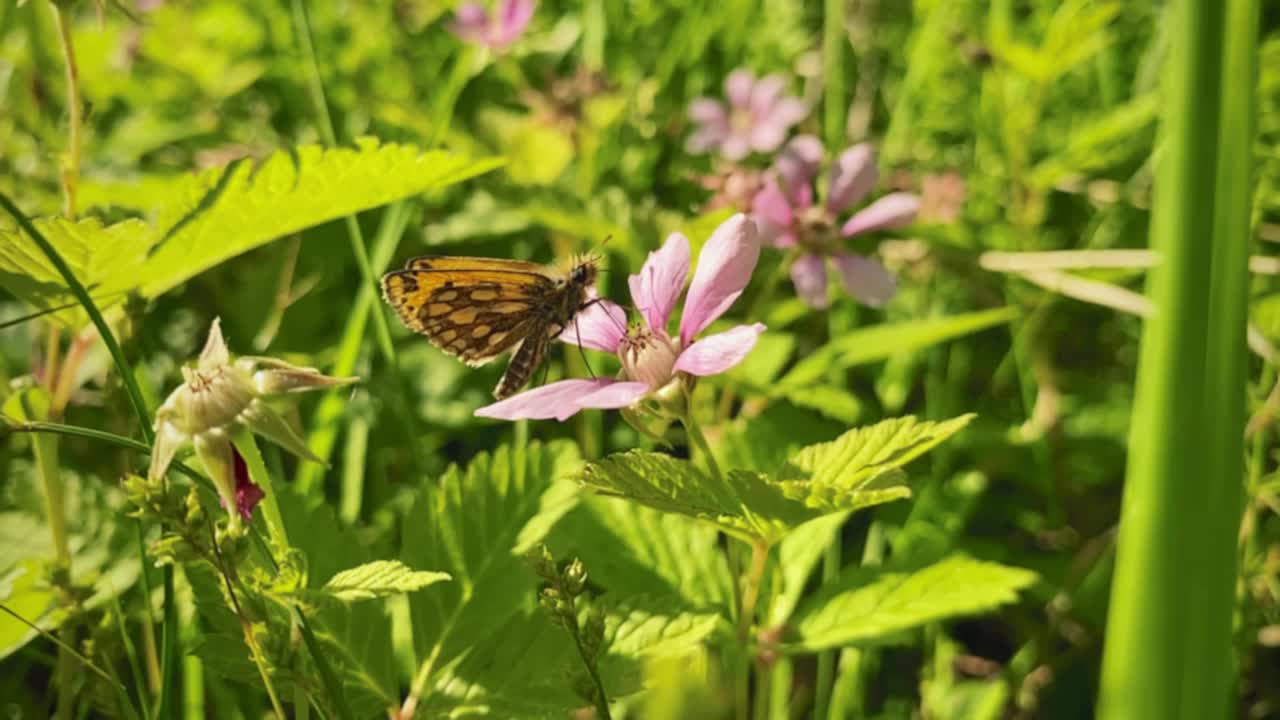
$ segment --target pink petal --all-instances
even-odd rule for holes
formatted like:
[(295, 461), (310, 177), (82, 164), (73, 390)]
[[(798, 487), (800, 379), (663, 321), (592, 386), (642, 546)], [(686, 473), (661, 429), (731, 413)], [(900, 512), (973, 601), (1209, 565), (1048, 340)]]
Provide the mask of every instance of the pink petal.
[(645, 319), (650, 329), (665, 331), (671, 312), (677, 304), (687, 278), (691, 257), (689, 241), (682, 233), (671, 234), (659, 250), (650, 253), (640, 272), (628, 278), (633, 303)]
[(518, 394), (476, 410), (475, 416), (506, 420), (555, 418), (561, 422), (582, 409), (581, 400), (615, 382), (611, 379), (598, 378), (594, 379), (568, 379), (555, 382)]
[(577, 314), (573, 322), (568, 325), (559, 337), (561, 341), (604, 352), (616, 353), (621, 340), (626, 333), (627, 321), (626, 311), (621, 307), (607, 300), (602, 300), (593, 303)]
[(806, 118), (810, 111), (808, 104), (799, 98), (791, 97), (786, 97), (779, 100), (773, 108), (771, 115), (772, 121), (784, 124), (788, 127), (793, 126)]
[(790, 141), (776, 159), (774, 167), (794, 205), (802, 188), (810, 188), (817, 174), (825, 151), (820, 140), (813, 135), (800, 135)]
[(725, 79), (725, 92), (731, 106), (736, 109), (748, 109), (751, 99), (752, 91), (756, 81), (753, 73), (745, 69), (739, 69), (730, 73)]
[(578, 403), (581, 408), (608, 409), (615, 409), (629, 406), (649, 392), (649, 387), (646, 383), (630, 381), (613, 381), (608, 385), (579, 399)]
[(739, 326), (728, 331), (708, 336), (693, 343), (682, 352), (676, 362), (674, 369), (698, 376), (715, 375), (726, 371), (740, 363), (754, 347), (760, 335), (767, 328), (762, 323)]
[(776, 247), (790, 247), (795, 245), (796, 238), (792, 228), (794, 213), (788, 198), (778, 185), (776, 180), (770, 178), (752, 200), (752, 216), (756, 220), (761, 241)]
[(750, 152), (750, 137), (749, 133), (737, 132), (732, 132), (721, 142), (720, 153), (725, 159), (736, 162), (746, 157)]
[(696, 154), (701, 154), (718, 147), (726, 140), (728, 131), (726, 127), (705, 126), (691, 135), (686, 144), (687, 151)]
[(534, 14), (535, 0), (505, 0), (500, 10), (499, 25), (492, 39), (494, 47), (504, 47), (515, 41), (525, 30)]
[(849, 236), (878, 229), (897, 227), (908, 224), (913, 221), (920, 205), (920, 198), (912, 193), (899, 192), (883, 196), (857, 213), (845, 223), (841, 230), (842, 235)]
[(875, 163), (874, 152), (869, 144), (863, 143), (849, 148), (840, 154), (832, 167), (830, 185), (827, 195), (826, 206), (833, 215), (838, 215), (862, 199), (874, 186), (878, 178), (878, 170)]
[(829, 306), (825, 261), (821, 255), (806, 254), (800, 257), (793, 264), (790, 270), (790, 274), (798, 296), (811, 307), (817, 309), (823, 309)]
[(693, 336), (723, 314), (741, 294), (749, 281), (759, 257), (760, 241), (756, 224), (745, 215), (738, 213), (728, 219), (715, 230), (701, 251), (697, 267), (688, 291), (681, 321), (681, 347), (688, 347)]
[(750, 145), (753, 150), (764, 153), (772, 152), (782, 145), (790, 128), (788, 124), (782, 123), (775, 120), (771, 114), (758, 120), (751, 129), (749, 139)]
[(775, 105), (785, 89), (785, 80), (782, 75), (774, 73), (759, 79), (752, 89), (749, 104), (750, 111), (757, 121), (771, 114)]
[(688, 112), (689, 117), (693, 122), (703, 125), (712, 125), (727, 128), (727, 112), (723, 104), (716, 100), (704, 97), (693, 100), (690, 104)]
[(752, 212), (761, 222), (780, 228), (789, 228), (794, 220), (794, 212), (789, 198), (779, 186), (776, 180), (769, 178), (765, 183), (763, 187), (754, 197), (752, 203)]
[(839, 253), (832, 258), (846, 291), (864, 304), (873, 307), (880, 307), (892, 298), (896, 290), (896, 279), (884, 266), (875, 260), (851, 253)]
[(484, 41), (489, 22), (489, 16), (483, 5), (473, 2), (460, 4), (456, 10), (454, 20), (449, 29), (460, 38), (468, 42), (477, 43)]

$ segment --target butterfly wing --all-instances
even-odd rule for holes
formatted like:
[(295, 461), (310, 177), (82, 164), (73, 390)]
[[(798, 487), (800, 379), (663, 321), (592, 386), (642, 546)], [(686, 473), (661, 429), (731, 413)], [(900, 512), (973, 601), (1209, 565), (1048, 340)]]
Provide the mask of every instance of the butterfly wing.
[[(411, 268), (389, 273), (382, 280), (383, 295), (407, 327), (426, 336), (437, 347), (473, 366), (483, 365), (521, 342), (534, 329), (544, 324), (546, 309), (555, 299), (557, 284), (535, 264), (519, 263), (537, 270), (515, 269), (504, 260), (489, 266), (460, 267), (451, 263), (421, 264), (421, 258), (410, 262)], [(484, 259), (464, 259), (478, 263)]]

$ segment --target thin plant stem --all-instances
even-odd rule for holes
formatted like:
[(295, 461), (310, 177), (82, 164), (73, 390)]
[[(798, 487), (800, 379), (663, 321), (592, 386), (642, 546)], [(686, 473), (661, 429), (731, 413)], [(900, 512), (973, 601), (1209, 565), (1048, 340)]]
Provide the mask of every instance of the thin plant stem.
[(123, 690), (126, 689), (119, 682), (91, 660), (72, 646), (67, 644), (55, 635), (33, 623), (1, 602), (0, 610), (39, 634), (44, 636), (56, 645), (65, 649), (69, 655), (78, 660), (85, 666), (104, 679)]
[(436, 102), (428, 148), (434, 148), (444, 141), (448, 133), (454, 108), (459, 96), (474, 73), (473, 69), (477, 64), (477, 52), (486, 52), (466, 44), (457, 54), (443, 89), (441, 99)]
[[(328, 104), (306, 0), (292, 0), (291, 5), (295, 31), (307, 62), (307, 83), (317, 117), (318, 129), (328, 145), (337, 146), (338, 138)], [(362, 279), (361, 294), (367, 291), (376, 294), (379, 290), (378, 277), (368, 251), (361, 227), (354, 213), (344, 219), (353, 255)], [(385, 313), (375, 304), (370, 303), (364, 314), (373, 316), (376, 345), (380, 353), (390, 366), (395, 382), (403, 384), (404, 380), (398, 369), (399, 363), (391, 338), (389, 326)], [(422, 455), (417, 416), (409, 409), (405, 399), (409, 394), (404, 387), (400, 392), (392, 393), (391, 406), (406, 430), (404, 436), (415, 462), (420, 464)]]
[[(288, 716), (284, 712), (257, 640), (252, 631), (252, 624), (244, 613), (237, 596), (231, 568), (227, 564), (221, 553), (211, 519), (206, 517), (211, 545), (218, 570), (224, 581), (233, 610), (240, 622), (243, 635), (252, 660), (257, 668), (273, 708), (279, 720), (287, 720)], [(231, 508), (231, 512), (236, 512), (235, 508)]]
[(846, 0), (825, 0), (823, 19), (823, 42), (822, 46), (824, 77), (824, 133), (828, 148), (837, 148), (843, 145), (846, 134), (846, 111), (844, 65), (845, 46), (847, 42), (846, 21)]
[(65, 261), (49, 241), (35, 227), (28, 218), (4, 193), (0, 193), (0, 205), (36, 244), (63, 278), (72, 294), (80, 303), (97, 329), (115, 364), (139, 422), (139, 430), (148, 445), (152, 439), (152, 430), (150, 416), (132, 368), (109, 326), (83, 284), (78, 280)]
[[(752, 665), (751, 646), (751, 629), (754, 621), (770, 547), (763, 539), (757, 539), (751, 545), (751, 564), (742, 586), (742, 596), (737, 627), (737, 640), (740, 659), (736, 675), (737, 716), (742, 720), (746, 720), (750, 715), (750, 669)], [(756, 678), (760, 684), (765, 684), (765, 678)]]
[[(828, 717), (831, 697), (835, 678), (836, 650), (830, 650), (818, 654), (815, 687), (814, 712), (813, 717), (819, 720), (823, 720)], [(822, 572), (823, 584), (832, 582), (838, 577), (842, 563), (842, 546), (840, 534), (838, 531), (824, 550)]]
[[(360, 359), (362, 343), (369, 316), (377, 299), (376, 288), (362, 284), (344, 327), (333, 368), (334, 375), (345, 376), (353, 373)], [(327, 463), (336, 442), (338, 423), (344, 411), (350, 391), (339, 388), (328, 391), (320, 401), (313, 415), (306, 444), (316, 456)], [(373, 267), (380, 274), (388, 265), (408, 220), (408, 213), (404, 203), (392, 203), (384, 214), (373, 248)], [(300, 493), (307, 494), (320, 482), (323, 466), (315, 463), (304, 463), (299, 466), (294, 483)], [(414, 452), (414, 463), (421, 463), (420, 455)], [(403, 407), (403, 402), (395, 402), (392, 407)]]
[(79, 82), (79, 75), (68, 12), (69, 5), (65, 8), (59, 0), (50, 0), (64, 57), (69, 125), (69, 141), (65, 167), (60, 171), (64, 197), (63, 214), (69, 220), (74, 219), (76, 212), (76, 193), (81, 164), (82, 124), (82, 103)]

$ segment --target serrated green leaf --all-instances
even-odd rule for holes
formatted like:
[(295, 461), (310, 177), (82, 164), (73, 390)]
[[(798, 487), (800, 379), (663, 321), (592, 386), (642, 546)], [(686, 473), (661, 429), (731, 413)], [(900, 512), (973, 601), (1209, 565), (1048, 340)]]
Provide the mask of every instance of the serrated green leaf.
[[(571, 678), (584, 672), (582, 662), (568, 634), (539, 609), (527, 608), (506, 620), (487, 639), (468, 649), (467, 655), (448, 668), (448, 683), (439, 683), (431, 707), (432, 717), (482, 715), (505, 718), (564, 718), (573, 710), (588, 704), (571, 691)], [(627, 697), (643, 690), (644, 666), (654, 659), (683, 657), (699, 651), (710, 636), (726, 624), (718, 614), (682, 612), (639, 597), (644, 607), (597, 605), (604, 618), (604, 641), (598, 663), (600, 678), (611, 701)]]
[(841, 369), (883, 359), (895, 353), (914, 351), (1010, 321), (1019, 314), (1017, 308), (1007, 307), (998, 309), (927, 320), (874, 326), (842, 335), (805, 357), (778, 381), (779, 389), (806, 386), (820, 380), (832, 369)]
[[(56, 249), (99, 306), (104, 308), (120, 303), (129, 291), (136, 289), (140, 280), (139, 272), (154, 236), (151, 226), (139, 220), (128, 220), (106, 227), (98, 219), (85, 219), (75, 222), (59, 218), (33, 219), (35, 226)], [(72, 305), (54, 313), (54, 317), (67, 324), (83, 324), (88, 320), (65, 285), (60, 274), (34, 243), (16, 230), (0, 229), (0, 286), (42, 311)]]
[(850, 568), (836, 581), (807, 600), (797, 609), (788, 627), (788, 636), (779, 648), (790, 653), (816, 652), (837, 647), (872, 641), (890, 634), (951, 617), (977, 613), (1017, 600), (1017, 592), (1036, 582), (1037, 576), (1032, 571), (958, 556), (954, 556), (923, 569), (908, 573), (861, 567)]
[(748, 542), (758, 539), (773, 544), (800, 524), (827, 514), (857, 510), (910, 496), (901, 467), (959, 431), (973, 419), (971, 414), (943, 422), (921, 422), (909, 416), (850, 431), (835, 440), (802, 448), (771, 475), (739, 468), (728, 472), (723, 483), (710, 478), (687, 461), (659, 453), (636, 451), (615, 454), (588, 464), (580, 477), (586, 486), (608, 495), (615, 495), (667, 513), (674, 513), (707, 521)]
[(805, 483), (840, 490), (872, 489), (868, 483), (874, 479), (881, 481), (876, 484), (883, 488), (884, 481), (894, 479), (883, 474), (901, 467), (944, 441), (968, 425), (977, 416), (969, 414), (941, 422), (920, 421), (913, 416), (884, 420), (874, 425), (850, 430), (833, 441), (807, 446), (791, 458), (779, 471), (777, 477), (782, 484), (789, 487), (794, 483)]
[(575, 445), (564, 441), (543, 445), (536, 442), (518, 450), (503, 445), (492, 455), (478, 454), (464, 470), (452, 466), (441, 478), (424, 482), (417, 500), (405, 519), (401, 557), (409, 566), (439, 568), (454, 578), (433, 591), (409, 596), (416, 661), (419, 665), (431, 658), (422, 705), (431, 714), (456, 705), (455, 688), (472, 684), (460, 675), (489, 642), (515, 641), (514, 636), (493, 638), (495, 632), (512, 632), (513, 618), (536, 611), (536, 577), (519, 551), (538, 542), (551, 526), (547, 518), (558, 518), (571, 507), (573, 484), (566, 479), (580, 463)]
[[(117, 304), (132, 290), (151, 298), (230, 258), (288, 234), (402, 198), (449, 185), (498, 167), (500, 159), (475, 160), (445, 151), (422, 151), (416, 147), (361, 139), (355, 148), (300, 147), (275, 153), (257, 166), (246, 160), (176, 179), (153, 223), (132, 219), (104, 227), (98, 220), (37, 219), (34, 224), (68, 262), (72, 270), (103, 308)], [(0, 230), (0, 286), (39, 309), (49, 310), (72, 302), (59, 274), (19, 230)], [(79, 309), (60, 310), (55, 317), (68, 324), (83, 322)]]
[(666, 609), (679, 608), (687, 610), (726, 609), (732, 605), (733, 583), (724, 555), (718, 548), (718, 532), (709, 525), (678, 514), (665, 513), (618, 498), (589, 495), (547, 537), (547, 543), (558, 557), (576, 557), (582, 560), (588, 570), (592, 588), (599, 588), (605, 598), (618, 602), (624, 600), (636, 607), (647, 607), (637, 599), (643, 597), (664, 603)]
[(709, 478), (687, 461), (662, 454), (644, 451), (630, 451), (609, 456), (599, 461), (589, 463), (582, 475), (584, 485), (601, 492), (611, 494), (666, 512), (684, 515), (713, 523), (726, 532), (750, 542), (758, 538), (775, 540), (783, 535), (789, 527), (808, 519), (803, 505), (784, 496), (779, 488), (770, 484), (758, 473), (739, 470), (731, 471), (722, 483)]
[(323, 594), (343, 602), (380, 598), (417, 591), (432, 584), (451, 579), (447, 573), (423, 571), (415, 571), (397, 560), (380, 560), (371, 562), (337, 573), (321, 589)]
[(192, 176), (178, 192), (181, 200), (165, 209), (156, 225), (164, 230), (153, 247), (144, 269), (143, 294), (152, 298), (218, 263), (279, 237), (327, 221), (461, 181), (500, 166), (501, 159), (474, 159), (445, 151), (422, 151), (418, 148), (365, 138), (358, 141), (355, 148), (325, 148), (310, 145), (277, 152), (255, 167), (244, 161)]

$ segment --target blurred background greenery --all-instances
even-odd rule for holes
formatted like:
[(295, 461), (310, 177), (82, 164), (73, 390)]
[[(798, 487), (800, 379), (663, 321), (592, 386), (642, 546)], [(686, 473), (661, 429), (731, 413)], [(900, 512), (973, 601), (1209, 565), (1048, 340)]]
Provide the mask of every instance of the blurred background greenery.
[[(625, 298), (625, 277), (675, 228), (699, 244), (728, 211), (706, 211), (711, 160), (685, 152), (690, 100), (720, 94), (724, 76), (737, 67), (786, 74), (793, 92), (821, 108), (833, 74), (842, 79), (837, 118), (817, 109), (799, 127), (839, 146), (868, 139), (878, 148), (883, 186), (924, 195), (921, 223), (881, 238), (880, 255), (899, 277), (899, 293), (875, 311), (844, 299), (820, 313), (758, 281), (739, 307), (759, 308), (769, 330), (748, 362), (717, 382), (724, 406), (705, 410), (727, 422), (710, 429), (727, 460), (747, 467), (778, 448), (829, 439), (849, 425), (907, 412), (934, 420), (977, 411), (971, 430), (933, 454), (911, 504), (888, 505), (854, 519), (840, 535), (845, 558), (938, 557), (953, 550), (1036, 570), (1043, 581), (1021, 603), (980, 619), (945, 624), (872, 650), (845, 650), (843, 661), (858, 667), (836, 687), (851, 717), (1089, 717), (1096, 689), (1141, 322), (1109, 289), (1140, 291), (1144, 264), (1079, 259), (1068, 278), (1010, 270), (988, 252), (1145, 249), (1162, 66), (1169, 51), (1167, 3), (1034, 0), (839, 0), (838, 51), (822, 48), (832, 9), (812, 0), (633, 0), (540, 1), (529, 32), (506, 53), (484, 54), (445, 31), (452, 5), (434, 0), (317, 3), (310, 7), (314, 52), (337, 144), (363, 137), (508, 159), (498, 171), (358, 214), (360, 235), (397, 265), (415, 254), (446, 253), (550, 260), (607, 243), (604, 288)], [(328, 502), (369, 548), (391, 544), (400, 533), (419, 482), (521, 433), (577, 440), (585, 457), (652, 443), (615, 416), (590, 412), (567, 423), (512, 428), (472, 417), (497, 380), (502, 364), (472, 371), (391, 323), (391, 354), (373, 330), (351, 332), (354, 300), (364, 281), (348, 225), (336, 219), (253, 248), (156, 297), (125, 302), (126, 347), (152, 406), (175, 384), (179, 365), (198, 352), (211, 319), (219, 316), (232, 349), (331, 369), (345, 352), (366, 383), (340, 402), (303, 401), (297, 416), (314, 446), (332, 443), (329, 472), (268, 450), (266, 463), (312, 503)], [(121, 0), (122, 4), (69, 3), (85, 113), (78, 212), (110, 222), (157, 218), (184, 174), (301, 145), (331, 143), (314, 102), (314, 78), (289, 2)], [(0, 3), (0, 189), (33, 217), (59, 214), (68, 118), (62, 51), (49, 2)], [(1235, 637), (1240, 717), (1280, 717), (1280, 487), (1275, 450), (1274, 364), (1251, 356), (1248, 411), (1259, 420), (1249, 442)], [(140, 606), (134, 538), (111, 520), (123, 501), (111, 482), (136, 467), (84, 441), (62, 447), (77, 572), (93, 572), (99, 587), (129, 587), (121, 598), (101, 591), (101, 607)], [(1280, 237), (1280, 7), (1264, 3), (1259, 65), (1253, 255), (1269, 256)], [(13, 598), (23, 562), (50, 553), (29, 442), (16, 436), (0, 445), (0, 596)], [(47, 706), (53, 644), (23, 642), (25, 627), (4, 625), (0, 696), (13, 717), (39, 715)], [(66, 422), (132, 435), (128, 403), (105, 353), (92, 350), (65, 409)], [(13, 322), (32, 308), (6, 293), (0, 296), (0, 377), (11, 392), (47, 358), (47, 319)], [(1280, 302), (1274, 268), (1262, 262), (1250, 285), (1251, 322), (1264, 340), (1280, 342)], [(796, 360), (826, 356), (811, 393), (771, 390)], [(221, 677), (208, 676), (210, 708), (250, 708)], [(581, 356), (557, 351), (549, 378), (585, 374)], [(757, 277), (774, 275), (782, 254), (765, 252)], [(797, 665), (795, 686), (803, 693), (816, 669)], [(617, 369), (592, 355), (597, 374)]]

